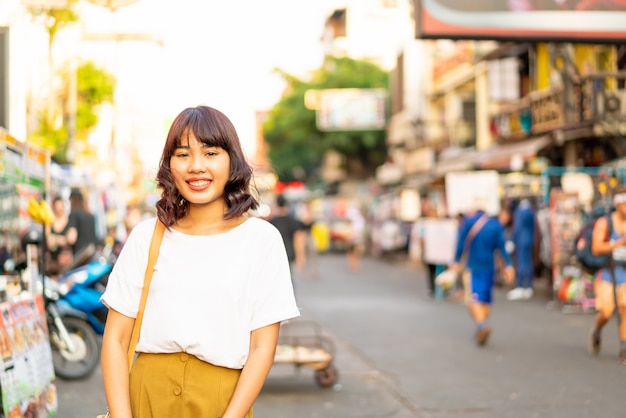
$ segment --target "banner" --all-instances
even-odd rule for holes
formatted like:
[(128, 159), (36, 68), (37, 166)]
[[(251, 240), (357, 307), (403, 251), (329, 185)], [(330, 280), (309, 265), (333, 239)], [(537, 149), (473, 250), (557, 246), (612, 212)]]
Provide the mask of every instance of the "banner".
[(0, 376), (0, 385), (2, 389), (2, 404), (5, 418), (47, 417), (54, 417), (57, 412), (58, 406), (52, 357), (43, 299), (40, 294), (28, 299), (16, 302), (7, 302), (0, 304), (0, 355), (1, 359)]
[(448, 0), (415, 0), (417, 38), (444, 39), (469, 39), (566, 41), (571, 42), (598, 41), (616, 43), (626, 40), (626, 0), (476, 0), (470, 1)]

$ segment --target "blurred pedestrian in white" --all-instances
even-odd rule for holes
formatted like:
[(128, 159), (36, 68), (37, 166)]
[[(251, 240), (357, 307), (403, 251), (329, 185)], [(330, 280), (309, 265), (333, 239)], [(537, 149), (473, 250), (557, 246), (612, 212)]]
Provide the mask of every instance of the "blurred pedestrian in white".
[(366, 227), (365, 219), (358, 207), (351, 205), (346, 210), (346, 217), (350, 222), (350, 228), (349, 245), (347, 255), (349, 269), (354, 272), (359, 271), (361, 266), (361, 260), (365, 247), (365, 225)]

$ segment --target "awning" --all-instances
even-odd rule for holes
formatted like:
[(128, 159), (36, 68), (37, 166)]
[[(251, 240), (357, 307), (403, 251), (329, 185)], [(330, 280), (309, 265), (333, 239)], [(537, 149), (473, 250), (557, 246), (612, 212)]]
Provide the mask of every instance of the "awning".
[(473, 148), (468, 148), (464, 149), (460, 149), (453, 157), (442, 159), (437, 162), (433, 171), (436, 177), (444, 177), (448, 172), (472, 170), (476, 168), (476, 160), (480, 152)]
[(481, 152), (477, 159), (477, 165), (482, 169), (501, 169), (510, 170), (512, 161), (516, 159), (526, 162), (536, 156), (539, 151), (552, 143), (552, 137), (547, 135), (536, 138), (508, 144), (497, 144)]

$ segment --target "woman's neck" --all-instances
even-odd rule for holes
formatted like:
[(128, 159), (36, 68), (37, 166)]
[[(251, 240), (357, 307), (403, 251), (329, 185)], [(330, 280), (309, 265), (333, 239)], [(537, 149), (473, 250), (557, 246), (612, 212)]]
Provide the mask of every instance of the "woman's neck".
[(225, 208), (220, 208), (198, 207), (190, 206), (185, 216), (177, 221), (174, 227), (175, 230), (193, 235), (206, 235), (222, 233), (227, 231), (241, 224), (246, 218), (242, 216), (228, 219), (224, 219)]

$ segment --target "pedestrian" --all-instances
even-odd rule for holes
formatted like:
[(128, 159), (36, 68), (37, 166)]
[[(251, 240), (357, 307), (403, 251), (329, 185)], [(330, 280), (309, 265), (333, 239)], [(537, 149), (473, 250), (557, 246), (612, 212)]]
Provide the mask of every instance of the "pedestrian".
[[(167, 136), (156, 177), (157, 186), (162, 190), (160, 200), (156, 204), (156, 217), (144, 219), (133, 228), (112, 271), (102, 300), (109, 308), (102, 346), (101, 365), (105, 392), (111, 416), (115, 418), (142, 417), (162, 418), (193, 417), (251, 418), (253, 406), (273, 363), (281, 322), (299, 316), (293, 293), (287, 256), (279, 231), (267, 221), (250, 215), (259, 204), (250, 188), (252, 169), (245, 158), (236, 130), (227, 116), (212, 107), (199, 106), (185, 109), (174, 119)], [(138, 308), (152, 235), (157, 219), (166, 227), (153, 275), (136, 350), (138, 354), (129, 373), (126, 353)]]
[[(512, 262), (514, 262), (513, 251), (514, 253), (514, 245), (511, 239), (511, 232), (512, 214), (509, 205), (505, 202), (501, 202), (501, 208), (497, 216), (499, 221), (503, 227), (504, 231), (505, 249), (512, 258)], [(504, 282), (503, 278), (506, 265), (503, 259), (498, 253), (495, 257), (496, 263), (496, 272), (495, 285), (500, 288)]]
[(434, 297), (435, 295), (435, 279), (437, 275), (443, 271), (443, 266), (430, 260), (426, 256), (426, 248), (428, 244), (428, 238), (426, 235), (426, 223), (430, 220), (437, 219), (438, 217), (437, 211), (434, 205), (429, 201), (425, 201), (423, 207), (423, 217), (419, 219), (416, 222), (414, 226), (416, 230), (415, 234), (418, 240), (421, 251), (421, 259), (423, 264), (426, 268), (428, 275), (427, 282), (428, 292), (429, 296)]
[(592, 253), (597, 255), (604, 254), (610, 254), (609, 264), (597, 272), (594, 282), (595, 308), (597, 312), (594, 325), (590, 334), (590, 352), (595, 355), (599, 354), (601, 349), (601, 332), (615, 310), (617, 304), (620, 346), (619, 353), (619, 361), (626, 366), (626, 185), (618, 185), (615, 190), (613, 196), (613, 203), (616, 210), (610, 214), (611, 225), (607, 216), (599, 218), (594, 225), (592, 235)]
[(507, 300), (531, 299), (533, 295), (534, 259), (535, 229), (536, 231), (536, 216), (529, 199), (523, 199), (515, 209), (513, 217), (513, 226), (512, 239), (515, 246), (516, 273), (517, 275), (517, 287), (511, 290), (507, 294)]
[(67, 224), (66, 235), (67, 244), (71, 246), (72, 254), (75, 263), (81, 264), (80, 258), (88, 257), (94, 253), (97, 247), (98, 243), (96, 232), (96, 224), (94, 215), (87, 210), (83, 194), (79, 188), (72, 188), (70, 195), (70, 211)]
[(276, 197), (277, 213), (270, 218), (269, 222), (275, 226), (281, 234), (284, 244), (292, 274), (293, 274), (294, 264), (299, 270), (304, 271), (306, 264), (306, 225), (294, 216), (288, 201), (284, 195), (281, 194)]
[(54, 220), (50, 227), (50, 231), (47, 237), (47, 244), (49, 251), (50, 258), (47, 273), (53, 275), (60, 273), (71, 261), (72, 257), (71, 249), (68, 245), (66, 236), (68, 227), (68, 214), (66, 210), (65, 200), (60, 196), (54, 196), (52, 203), (52, 209), (54, 216)]
[(358, 206), (352, 205), (346, 209), (346, 217), (349, 222), (349, 235), (348, 237), (349, 243), (347, 251), (348, 265), (350, 271), (355, 272), (360, 271), (361, 262), (361, 258), (365, 248), (365, 228), (366, 226), (365, 219)]
[(316, 240), (314, 233), (318, 225), (318, 221), (314, 215), (311, 202), (305, 202), (300, 209), (299, 219), (303, 223), (305, 234), (305, 275), (314, 278), (319, 278), (320, 274), (319, 269), (319, 260), (318, 258), (319, 246)]
[(489, 321), (493, 299), (493, 290), (495, 283), (495, 253), (499, 252), (503, 259), (506, 266), (504, 272), (505, 280), (508, 284), (514, 280), (514, 271), (510, 257), (505, 249), (504, 230), (498, 218), (488, 215), (485, 211), (485, 199), (477, 198), (475, 202), (475, 208), (467, 213), (460, 224), (459, 235), (454, 261), (450, 268), (458, 274), (462, 275), (466, 302), (469, 313), (476, 326), (474, 337), (478, 346), (484, 346), (487, 342), (491, 332)]

